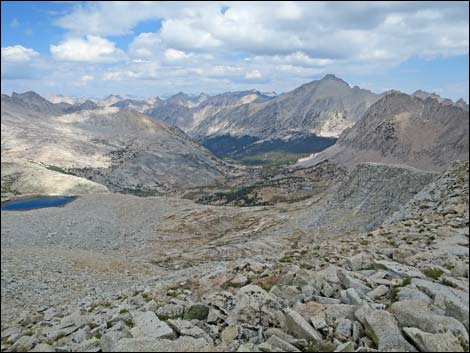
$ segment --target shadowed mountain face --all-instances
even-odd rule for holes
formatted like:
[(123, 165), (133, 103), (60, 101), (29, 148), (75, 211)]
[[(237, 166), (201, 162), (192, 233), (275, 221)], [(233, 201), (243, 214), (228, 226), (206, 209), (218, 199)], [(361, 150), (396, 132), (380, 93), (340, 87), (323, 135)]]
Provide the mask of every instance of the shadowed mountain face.
[[(66, 114), (61, 112), (62, 106), (51, 103), (34, 93), (27, 93), (22, 95), (2, 96), (2, 135), (1, 139), (2, 151), (2, 159), (11, 163), (32, 163), (37, 167), (41, 166), (47, 169), (84, 178), (106, 186), (113, 191), (122, 191), (143, 194), (165, 192), (179, 186), (195, 186), (211, 184), (225, 175), (227, 167), (204, 148), (195, 143), (177, 128), (137, 112), (127, 111), (114, 107), (97, 108), (93, 103), (93, 110), (83, 110)], [(86, 102), (81, 105), (89, 106)]]
[(426, 170), (442, 170), (452, 161), (469, 159), (469, 112), (455, 104), (449, 104), (430, 97), (424, 99), (397, 92), (392, 92), (373, 105), (353, 127), (344, 131), (339, 138), (336, 145), (303, 161), (302, 165), (312, 165), (327, 159), (348, 166), (352, 166), (362, 162), (375, 162), (404, 164)]

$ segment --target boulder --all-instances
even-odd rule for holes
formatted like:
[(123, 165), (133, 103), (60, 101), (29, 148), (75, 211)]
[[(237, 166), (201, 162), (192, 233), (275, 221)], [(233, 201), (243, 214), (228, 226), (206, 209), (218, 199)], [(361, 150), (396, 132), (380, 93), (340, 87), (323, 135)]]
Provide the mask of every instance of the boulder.
[(389, 311), (394, 314), (401, 327), (414, 327), (430, 333), (439, 333), (448, 330), (457, 336), (461, 336), (468, 341), (468, 334), (463, 324), (454, 318), (438, 315), (432, 312), (431, 311), (425, 302), (417, 301), (400, 301), (392, 304)]
[(208, 336), (204, 330), (197, 326), (192, 322), (187, 320), (175, 319), (177, 320), (171, 319), (166, 322), (178, 335), (183, 336), (190, 336), (196, 338), (205, 338)]
[(410, 352), (416, 352), (416, 349), (410, 344), (406, 340), (402, 335), (395, 319), (390, 313), (384, 311), (369, 309), (362, 307), (362, 313), (357, 313), (358, 318), (364, 326), (366, 333), (374, 342), (377, 346), (379, 351)]
[(248, 283), (248, 278), (243, 274), (238, 274), (228, 282), (228, 285), (234, 287), (241, 287)]
[(341, 296), (343, 304), (356, 305), (361, 305), (362, 301), (361, 297), (359, 295), (354, 288), (349, 288), (346, 290), (341, 292)]
[(286, 325), (289, 332), (298, 338), (305, 339), (309, 341), (314, 341), (322, 339), (322, 335), (309, 324), (300, 314), (295, 311), (290, 309), (286, 309), (285, 312)]
[(272, 335), (266, 342), (272, 346), (277, 348), (284, 352), (301, 352), (298, 348), (289, 343), (275, 335)]
[(420, 351), (425, 352), (462, 352), (464, 351), (459, 341), (451, 332), (437, 333), (432, 334), (430, 333), (424, 332), (417, 328), (405, 327), (403, 330), (405, 334), (414, 344)]
[(405, 277), (423, 278), (427, 277), (423, 273), (414, 267), (402, 264), (397, 262), (384, 260), (374, 260), (374, 267), (384, 269), (391, 272), (396, 276)]
[(337, 322), (335, 330), (335, 336), (338, 340), (343, 341), (344, 341), (348, 339), (352, 336), (352, 321), (348, 319), (341, 319)]
[(133, 313), (134, 327), (130, 331), (133, 337), (137, 339), (145, 339), (152, 340), (150, 339), (169, 338), (175, 338), (176, 336), (175, 332), (164, 322), (159, 319), (155, 314), (155, 313), (147, 311), (148, 312), (137, 312)]
[(10, 347), (10, 351), (15, 352), (27, 352), (32, 349), (32, 348), (36, 342), (36, 336), (22, 336)]
[(358, 293), (363, 294), (365, 294), (371, 290), (371, 288), (370, 288), (360, 281), (350, 276), (343, 271), (338, 271), (337, 275), (341, 283), (346, 289), (351, 288), (355, 289)]
[(214, 347), (201, 338), (197, 339), (188, 336), (184, 336), (174, 340), (163, 339), (133, 338), (124, 338), (117, 342), (115, 346), (115, 352), (202, 352), (207, 352), (214, 351)]
[(239, 333), (238, 328), (239, 327), (235, 324), (231, 324), (222, 331), (221, 336), (222, 342), (227, 343), (225, 344), (230, 344), (237, 339)]
[(365, 253), (359, 253), (347, 259), (347, 264), (350, 270), (352, 271), (356, 271), (360, 270), (367, 269), (371, 266), (373, 260), (373, 256), (369, 254)]
[(398, 289), (398, 295), (399, 301), (410, 300), (416, 300), (424, 302), (428, 304), (432, 303), (434, 301), (425, 294), (416, 288), (414, 287), (409, 286), (405, 286)]
[(28, 351), (30, 352), (55, 352), (55, 348), (49, 345), (50, 344), (41, 343), (37, 345), (31, 350)]
[(108, 331), (100, 338), (99, 345), (100, 347), (102, 352), (112, 352), (116, 349), (114, 347), (117, 342), (121, 339), (126, 338), (132, 338), (131, 334), (127, 331)]
[(371, 299), (375, 299), (383, 296), (387, 294), (389, 290), (387, 286), (383, 285), (380, 285), (366, 295)]

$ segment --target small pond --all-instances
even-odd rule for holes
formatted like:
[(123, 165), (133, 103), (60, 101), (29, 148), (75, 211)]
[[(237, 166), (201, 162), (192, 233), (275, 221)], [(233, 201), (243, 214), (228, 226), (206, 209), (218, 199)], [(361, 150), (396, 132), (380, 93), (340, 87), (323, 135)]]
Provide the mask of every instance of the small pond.
[(58, 207), (63, 206), (71, 202), (77, 198), (75, 197), (53, 196), (45, 196), (41, 197), (36, 197), (27, 199), (7, 201), (1, 203), (1, 211), (22, 211), (50, 207)]

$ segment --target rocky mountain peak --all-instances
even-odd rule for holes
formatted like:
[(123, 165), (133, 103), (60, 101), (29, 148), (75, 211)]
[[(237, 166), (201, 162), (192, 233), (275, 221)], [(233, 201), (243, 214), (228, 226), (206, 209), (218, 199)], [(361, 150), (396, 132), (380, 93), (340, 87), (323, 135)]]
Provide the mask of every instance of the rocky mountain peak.
[(47, 101), (47, 100), (35, 92), (33, 91), (26, 91), (28, 92), (20, 93), (13, 92), (11, 97), (17, 99), (26, 100), (30, 100), (30, 101), (34, 100), (39, 101)]

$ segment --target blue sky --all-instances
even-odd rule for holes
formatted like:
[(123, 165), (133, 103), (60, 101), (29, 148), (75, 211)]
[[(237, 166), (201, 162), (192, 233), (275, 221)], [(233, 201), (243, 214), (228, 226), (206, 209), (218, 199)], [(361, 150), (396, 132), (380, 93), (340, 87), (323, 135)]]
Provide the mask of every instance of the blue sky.
[(196, 94), (202, 91), (212, 94), (221, 92), (255, 88), (264, 91), (287, 91), (331, 72), (354, 85), (379, 92), (394, 88), (410, 93), (418, 89), (435, 92), (455, 100), (462, 97), (468, 102), (469, 93), (468, 20), (468, 6), (467, 2), (337, 3), (280, 2), (276, 3), (240, 2), (131, 3), (121, 2), (25, 2), (3, 1), (1, 5), (2, 92), (34, 90), (43, 95), (59, 94), (85, 96), (102, 96), (113, 93), (141, 96), (166, 96), (181, 91)]

